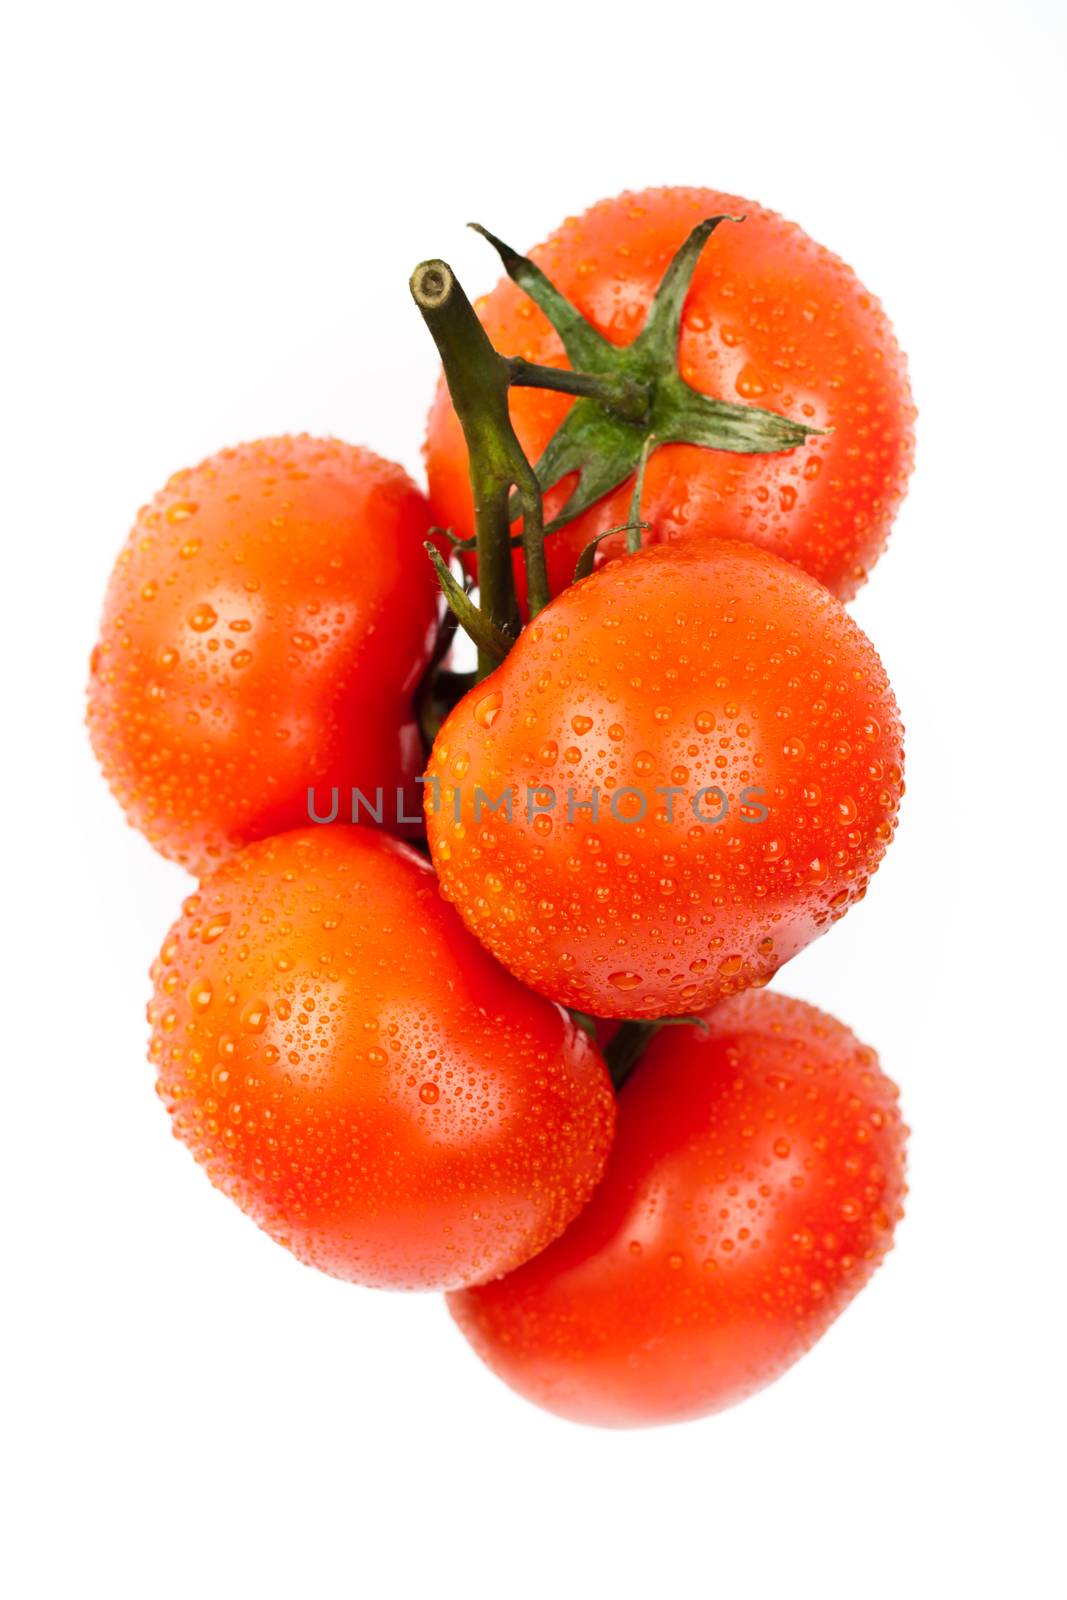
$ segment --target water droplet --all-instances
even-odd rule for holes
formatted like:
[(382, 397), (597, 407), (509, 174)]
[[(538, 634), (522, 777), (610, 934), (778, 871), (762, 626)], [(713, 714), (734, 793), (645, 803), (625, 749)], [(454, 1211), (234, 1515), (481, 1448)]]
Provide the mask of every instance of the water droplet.
[(638, 987), (643, 981), (642, 975), (631, 971), (619, 971), (609, 975), (608, 981), (615, 987), (624, 991)]
[(502, 706), (503, 698), (501, 691), (493, 691), (479, 698), (474, 708), (474, 718), (485, 729), (491, 728), (498, 716)]
[(189, 615), (188, 620), (189, 625), (194, 631), (201, 632), (209, 631), (214, 626), (218, 619), (217, 613), (210, 604), (204, 602), (197, 605)]
[(766, 386), (762, 377), (753, 364), (747, 362), (735, 379), (735, 388), (740, 395), (747, 399), (756, 398), (765, 394)]
[(253, 1000), (246, 1004), (241, 1014), (241, 1026), (247, 1032), (257, 1034), (262, 1033), (266, 1027), (269, 1016), (269, 1006), (265, 1000)]

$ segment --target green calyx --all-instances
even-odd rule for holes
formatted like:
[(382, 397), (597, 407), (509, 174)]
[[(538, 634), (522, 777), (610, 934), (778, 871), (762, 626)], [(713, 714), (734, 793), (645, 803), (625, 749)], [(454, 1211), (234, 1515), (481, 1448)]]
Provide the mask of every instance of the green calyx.
[[(649, 307), (642, 330), (630, 345), (619, 349), (603, 337), (534, 264), (475, 223), (471, 225), (495, 246), (509, 275), (543, 311), (559, 335), (571, 366), (560, 369), (497, 353), (449, 265), (438, 259), (421, 262), (410, 280), (411, 293), (439, 350), (451, 397), (467, 443), (475, 518), (475, 538), (465, 541), (448, 534), (455, 549), (477, 551), (478, 604), (430, 542), (426, 547), (452, 616), (478, 646), (478, 681), (494, 670), (513, 645), (521, 626), (510, 552), (518, 545), (524, 553), (528, 616), (535, 617), (550, 600), (544, 540), (634, 475), (628, 522), (608, 532), (625, 532), (628, 554), (638, 550), (647, 525), (639, 517), (644, 471), (650, 453), (662, 444), (683, 442), (738, 453), (774, 453), (792, 450), (820, 431), (760, 408), (715, 400), (688, 386), (678, 369), (678, 346), (684, 305), (700, 253), (720, 222), (742, 220), (721, 215), (708, 218), (695, 227), (672, 260)], [(574, 395), (575, 402), (534, 468), (527, 460), (511, 422), (508, 398), (511, 387), (536, 387)], [(448, 678), (442, 658), (432, 666), (422, 698), (424, 729), (429, 733), (448, 702), (442, 694)], [(571, 473), (578, 479), (561, 512), (546, 527), (541, 496)], [(589, 575), (604, 533), (585, 547), (576, 563), (575, 582)], [(510, 524), (520, 519), (522, 535), (513, 540)]]
[(688, 443), (735, 453), (779, 453), (794, 449), (819, 430), (758, 407), (712, 399), (689, 386), (678, 369), (678, 348), (683, 308), (697, 262), (711, 234), (721, 223), (744, 221), (720, 214), (698, 223), (673, 258), (650, 305), (643, 328), (630, 345), (618, 348), (601, 335), (534, 264), (477, 224), (471, 225), (495, 247), (509, 276), (545, 314), (562, 341), (571, 370), (541, 367), (513, 357), (508, 363), (511, 385), (540, 387), (575, 394), (575, 402), (534, 468), (543, 493), (571, 474), (578, 480), (561, 512), (543, 529), (546, 535), (567, 524), (624, 482), (637, 468), (647, 444)]

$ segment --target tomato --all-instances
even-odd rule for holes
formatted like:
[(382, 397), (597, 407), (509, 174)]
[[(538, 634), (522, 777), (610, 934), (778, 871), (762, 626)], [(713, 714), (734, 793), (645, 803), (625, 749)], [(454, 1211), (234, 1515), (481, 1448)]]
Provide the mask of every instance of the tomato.
[(489, 950), (525, 983), (560, 1002), (598, 1017), (650, 1017), (700, 1010), (730, 993), (760, 984), (860, 899), (892, 836), (902, 787), (902, 736), (896, 705), (884, 670), (870, 642), (827, 590), (797, 568), (745, 544), (708, 538), (645, 550), (596, 572), (555, 599), (522, 634), (500, 667), (460, 701), (438, 734), (427, 770), (427, 832), (443, 891)]
[[(296, 437), (264, 440), (220, 452), (191, 471), (179, 472), (139, 515), (111, 578), (89, 688), (89, 733), (106, 776), (129, 819), (163, 854), (201, 871), (246, 841), (308, 822), (308, 788), (316, 790), (316, 816), (329, 812), (331, 786), (339, 786), (339, 808), (349, 807), (354, 786), (375, 805), (382, 785), (382, 820), (419, 813), (413, 779), (422, 767), (422, 750), (410, 709), (413, 689), (428, 659), (436, 615), (436, 589), (422, 545), (431, 516), (425, 500), (400, 467), (339, 441)], [(397, 812), (396, 786), (407, 783), (410, 797)]]
[(374, 829), (323, 827), (295, 831), (250, 846), (215, 870), (186, 902), (155, 963), (150, 1056), (174, 1128), (216, 1185), (297, 1258), (338, 1277), (369, 1286), (434, 1289), (464, 1285), (504, 1273), (550, 1242), (581, 1209), (602, 1172), (615, 1111), (610, 1083), (599, 1051), (564, 1011), (524, 989), (490, 959), (439, 896), (431, 867), (409, 847)]
[(772, 992), (736, 997), (706, 1016), (707, 1033), (680, 1026), (656, 1034), (620, 1096), (617, 1133), (604, 1178), (590, 1204), (559, 1240), (522, 1268), (497, 1282), (450, 1296), (451, 1313), (478, 1353), (498, 1376), (534, 1403), (573, 1420), (610, 1426), (646, 1425), (695, 1418), (738, 1402), (778, 1377), (819, 1338), (870, 1277), (890, 1247), (903, 1208), (905, 1139), (895, 1087), (880, 1071), (876, 1057), (840, 1023), (810, 1006)]
[[(740, 197), (700, 188), (658, 188), (606, 200), (567, 222), (531, 257), (594, 327), (616, 347), (633, 343), (669, 262), (697, 221), (723, 213), (746, 220), (721, 224), (703, 251), (686, 302), (677, 360), (688, 385), (719, 400), (754, 404), (827, 431), (785, 454), (738, 454), (675, 442), (655, 449), (648, 463), (641, 508), (652, 544), (708, 534), (744, 539), (799, 564), (845, 600), (855, 594), (883, 550), (912, 467), (914, 411), (903, 357), (882, 307), (843, 262), (779, 215)], [(473, 528), (466, 448), (443, 383), (430, 413), (426, 446), (429, 489), (436, 520), (469, 537)], [(503, 354), (561, 367), (567, 365), (561, 341), (541, 311), (511, 281), (503, 281), (477, 308), (492, 341)], [(598, 533), (627, 521), (631, 478), (549, 538), (547, 549), (553, 593), (570, 583), (579, 553)], [(574, 402), (564, 395), (521, 387), (511, 391), (511, 411), (518, 438), (535, 463)], [(548, 517), (558, 514), (575, 481), (572, 473), (545, 498)]]

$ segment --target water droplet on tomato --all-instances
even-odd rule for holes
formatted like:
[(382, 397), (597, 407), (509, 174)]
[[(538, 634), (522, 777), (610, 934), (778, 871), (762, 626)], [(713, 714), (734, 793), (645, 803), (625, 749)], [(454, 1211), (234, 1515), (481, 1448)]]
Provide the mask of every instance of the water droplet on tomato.
[(750, 363), (746, 363), (735, 380), (735, 388), (740, 395), (747, 399), (760, 397), (766, 393), (766, 385), (758, 370)]
[(189, 988), (188, 995), (190, 1003), (195, 1011), (206, 1011), (212, 1002), (213, 996), (213, 987), (209, 979), (204, 978), (194, 981)]
[(619, 971), (609, 975), (608, 981), (616, 988), (624, 991), (633, 989), (639, 986), (643, 981), (642, 975), (631, 971)]
[(474, 708), (474, 716), (479, 725), (487, 729), (492, 727), (502, 707), (503, 697), (501, 692), (497, 690), (482, 696), (477, 702)]
[(241, 1025), (245, 1031), (256, 1034), (262, 1033), (266, 1027), (269, 1015), (269, 1006), (265, 1000), (254, 1000), (246, 1004), (241, 1014)]

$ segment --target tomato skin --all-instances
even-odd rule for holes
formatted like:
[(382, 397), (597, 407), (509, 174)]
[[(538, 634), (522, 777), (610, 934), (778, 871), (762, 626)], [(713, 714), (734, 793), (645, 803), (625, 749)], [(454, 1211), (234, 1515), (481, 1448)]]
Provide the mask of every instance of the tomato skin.
[(818, 1339), (869, 1278), (890, 1247), (903, 1208), (905, 1137), (894, 1086), (879, 1070), (876, 1056), (836, 1020), (801, 1002), (766, 992), (735, 997), (705, 1016), (708, 1032), (673, 1026), (656, 1035), (620, 1095), (616, 1137), (604, 1178), (588, 1208), (548, 1250), (499, 1282), (450, 1296), (452, 1315), (483, 1360), (507, 1383), (532, 1402), (576, 1421), (619, 1427), (682, 1421), (725, 1408), (776, 1379)]
[(419, 854), (378, 830), (335, 826), (300, 830), (251, 845), (214, 871), (187, 901), (153, 968), (150, 1058), (177, 1137), (187, 1144), (215, 1184), (299, 1260), (350, 1282), (390, 1288), (442, 1289), (481, 1281), (511, 1269), (553, 1239), (584, 1205), (601, 1173), (612, 1134), (614, 1101), (603, 1059), (585, 1034), (562, 1010), (525, 990), (489, 958), (438, 894), (432, 870)]
[[(754, 404), (831, 431), (784, 455), (739, 455), (677, 443), (657, 448), (648, 463), (641, 515), (653, 525), (645, 543), (667, 542), (709, 530), (720, 537), (745, 539), (804, 567), (844, 600), (856, 594), (884, 548), (913, 464), (915, 416), (904, 359), (882, 307), (845, 264), (792, 223), (749, 200), (706, 188), (657, 188), (606, 199), (564, 225), (529, 254), (596, 328), (616, 346), (632, 343), (669, 261), (697, 221), (720, 213), (746, 218), (742, 224), (722, 224), (700, 258), (687, 302), (679, 350), (680, 371), (693, 388), (728, 402)], [(430, 413), (426, 445), (428, 483), (436, 520), (466, 537), (474, 531), (463, 436), (442, 383)], [(545, 317), (514, 284), (505, 279), (476, 307), (491, 339), (503, 354), (566, 367), (561, 342)], [(593, 537), (628, 520), (632, 478), (549, 539), (546, 547), (553, 594), (571, 581), (578, 555)], [(572, 403), (565, 395), (514, 388), (510, 404), (518, 438), (535, 463)], [(545, 497), (549, 518), (561, 508), (572, 479)], [(600, 560), (621, 553), (621, 540), (601, 545)], [(517, 559), (517, 582), (524, 593), (524, 575)]]
[(222, 451), (190, 471), (178, 473), (140, 514), (111, 576), (89, 687), (89, 733), (108, 782), (131, 822), (165, 855), (201, 872), (247, 841), (308, 823), (307, 790), (314, 785), (319, 812), (328, 813), (331, 786), (339, 787), (342, 821), (352, 788), (385, 789), (384, 819), (394, 818), (396, 785), (410, 786), (404, 813), (417, 816), (422, 751), (410, 699), (429, 654), (436, 613), (436, 585), (421, 546), (430, 520), (427, 502), (400, 467), (346, 443), (303, 436), (263, 440)]
[[(438, 734), (427, 769), (427, 833), (443, 891), (489, 950), (523, 982), (562, 1003), (601, 1018), (686, 1014), (762, 982), (860, 899), (893, 834), (902, 786), (902, 733), (892, 691), (872, 644), (828, 591), (798, 569), (748, 545), (708, 539), (649, 549), (602, 569), (556, 598), (524, 632), (502, 665), (458, 704)], [(485, 807), (512, 788), (512, 822)], [(538, 816), (528, 798), (550, 789), (556, 809)], [(697, 799), (707, 785), (718, 788), (726, 799)], [(724, 818), (717, 825), (696, 822), (697, 811)], [(637, 790), (611, 810), (613, 791)], [(656, 793), (678, 785), (680, 797)], [(595, 823), (588, 808), (598, 790)]]

